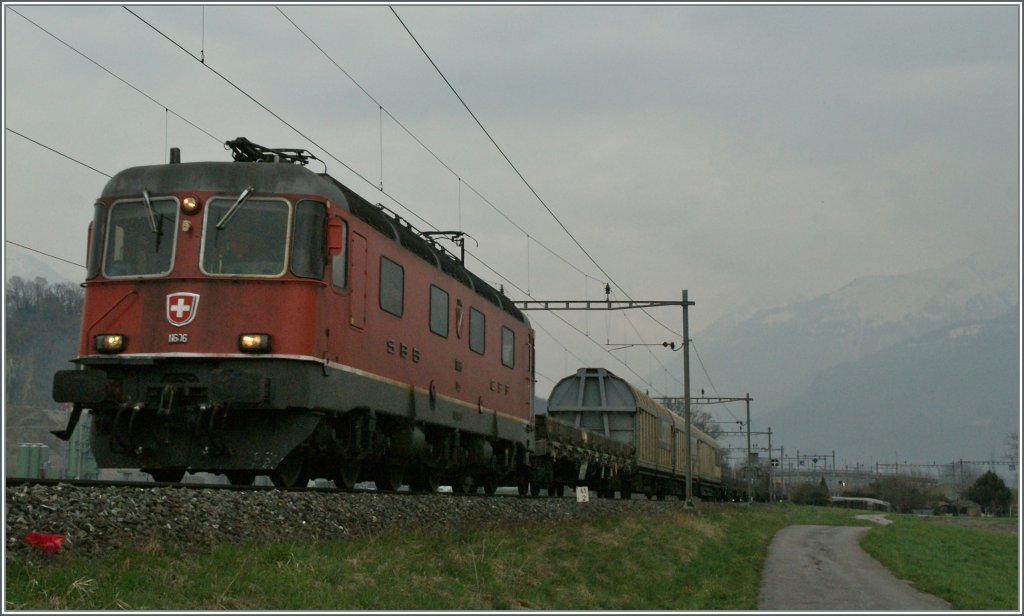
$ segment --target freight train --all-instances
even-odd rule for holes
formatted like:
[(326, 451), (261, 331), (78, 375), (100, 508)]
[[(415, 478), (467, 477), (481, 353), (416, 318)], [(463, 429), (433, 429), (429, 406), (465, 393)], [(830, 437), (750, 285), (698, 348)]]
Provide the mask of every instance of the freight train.
[[(84, 310), (75, 369), (57, 372), (53, 381), (54, 401), (74, 404), (68, 427), (54, 434), (67, 440), (84, 410), (91, 414), (91, 448), (100, 468), (140, 468), (162, 482), (180, 481), (186, 471), (224, 474), (232, 484), (251, 484), (257, 475), (269, 475), (276, 486), (291, 487), (322, 477), (349, 489), (361, 481), (374, 481), (379, 489), (436, 490), (442, 483), (464, 491), (514, 484), (521, 493), (559, 493), (564, 485), (590, 485), (601, 494), (680, 494), (688, 446), (681, 434), (681, 419), (605, 370), (583, 370), (556, 385), (548, 415), (534, 415), (534, 330), (512, 300), (465, 267), (462, 260), (381, 204), (372, 204), (334, 178), (305, 167), (314, 156), (305, 150), (266, 148), (241, 138), (227, 142), (235, 161), (183, 163), (174, 148), (168, 164), (132, 167), (111, 177), (96, 202), (88, 236)], [(714, 440), (696, 430), (693, 479), (704, 494), (713, 495), (721, 476)], [(594, 382), (602, 393), (601, 405), (588, 396)]]

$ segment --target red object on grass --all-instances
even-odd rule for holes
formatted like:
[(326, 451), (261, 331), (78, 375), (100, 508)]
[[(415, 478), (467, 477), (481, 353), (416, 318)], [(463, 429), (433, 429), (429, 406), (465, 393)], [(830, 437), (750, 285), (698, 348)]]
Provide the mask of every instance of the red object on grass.
[(33, 531), (25, 535), (25, 541), (31, 545), (33, 545), (51, 554), (55, 553), (59, 551), (65, 538), (63, 535), (44, 534)]

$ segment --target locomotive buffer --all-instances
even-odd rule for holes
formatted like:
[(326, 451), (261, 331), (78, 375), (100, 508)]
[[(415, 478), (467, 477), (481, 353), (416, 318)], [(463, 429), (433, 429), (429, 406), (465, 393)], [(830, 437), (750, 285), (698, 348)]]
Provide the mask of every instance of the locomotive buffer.
[[(604, 311), (653, 308), (671, 306), (681, 306), (683, 318), (682, 334), (684, 355), (684, 409), (687, 450), (686, 471), (686, 508), (694, 507), (692, 488), (692, 458), (691, 445), (692, 441), (689, 354), (688, 308), (696, 303), (688, 299), (688, 291), (684, 289), (681, 293), (681, 300), (651, 300), (645, 301), (627, 300), (534, 300), (513, 302), (522, 311), (532, 310), (563, 311)], [(610, 294), (610, 287), (606, 285), (606, 295)]]

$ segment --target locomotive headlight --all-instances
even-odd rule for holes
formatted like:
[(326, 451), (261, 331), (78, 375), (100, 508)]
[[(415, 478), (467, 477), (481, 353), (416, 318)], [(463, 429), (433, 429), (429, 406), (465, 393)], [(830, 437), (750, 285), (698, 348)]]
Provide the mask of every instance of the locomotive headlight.
[(94, 337), (94, 349), (100, 353), (118, 353), (124, 350), (126, 338), (123, 334), (101, 334)]
[(265, 333), (248, 333), (242, 334), (239, 338), (239, 347), (241, 351), (252, 353), (264, 353), (270, 351), (270, 335)]
[(184, 214), (191, 215), (197, 213), (200, 208), (200, 204), (196, 196), (186, 196), (181, 203), (181, 208)]

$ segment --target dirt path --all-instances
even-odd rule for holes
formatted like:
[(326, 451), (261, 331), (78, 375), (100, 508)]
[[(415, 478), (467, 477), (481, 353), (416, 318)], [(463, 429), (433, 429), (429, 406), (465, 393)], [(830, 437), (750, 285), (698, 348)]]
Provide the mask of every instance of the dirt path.
[(859, 542), (868, 527), (848, 527), (797, 525), (787, 527), (778, 532), (770, 543), (758, 599), (758, 609), (785, 611), (801, 610), (888, 611), (931, 611), (952, 610), (950, 604), (939, 598), (916, 590), (908, 582), (898, 579), (860, 548)]

